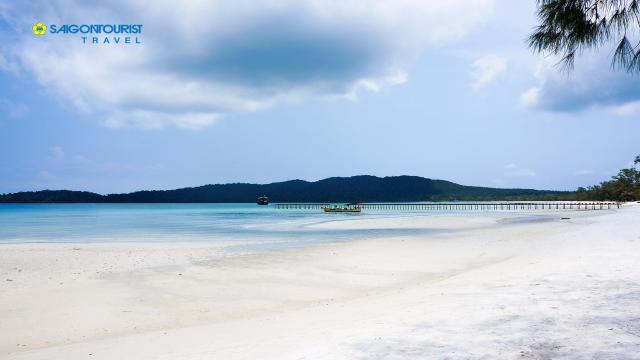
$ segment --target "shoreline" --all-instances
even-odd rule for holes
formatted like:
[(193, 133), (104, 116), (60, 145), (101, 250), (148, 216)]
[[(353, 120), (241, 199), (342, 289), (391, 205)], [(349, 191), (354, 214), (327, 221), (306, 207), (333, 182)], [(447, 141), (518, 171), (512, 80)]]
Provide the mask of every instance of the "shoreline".
[[(630, 290), (627, 301), (610, 301), (609, 316), (640, 330), (639, 314), (636, 306), (640, 298), (640, 271), (629, 265), (640, 260), (640, 230), (634, 222), (640, 214), (640, 206), (630, 205), (610, 213), (574, 213), (570, 221), (491, 223), (477, 216), (454, 232), (438, 232), (425, 236), (407, 236), (358, 240), (251, 254), (216, 257), (214, 247), (198, 243), (42, 244), (0, 244), (2, 284), (0, 290), (0, 335), (0, 358), (15, 359), (57, 358), (112, 358), (116, 357), (155, 358), (303, 358), (413, 358), (446, 354), (454, 359), (501, 353), (506, 357), (553, 354), (561, 357), (581, 343), (576, 334), (586, 331), (553, 314), (576, 300), (577, 312), (567, 311), (563, 316), (602, 310), (569, 295), (591, 289), (591, 297), (605, 298), (624, 284)], [(369, 229), (371, 220), (384, 227), (431, 226), (436, 223), (445, 228), (460, 221), (460, 217), (444, 216), (352, 220), (325, 226)], [(629, 355), (640, 351), (635, 335), (604, 332), (596, 325), (598, 337), (589, 331), (583, 335), (601, 345), (604, 338), (625, 345), (613, 347), (617, 355)], [(566, 337), (562, 345), (542, 345), (530, 342), (527, 328), (551, 326), (558, 327), (540, 334), (544, 338)], [(540, 299), (563, 306), (537, 314), (526, 307), (538, 307)], [(521, 344), (500, 341), (500, 336), (519, 339)], [(611, 265), (597, 257), (610, 257)], [(262, 346), (251, 348), (256, 339)], [(427, 309), (440, 309), (444, 313), (435, 313)], [(494, 326), (477, 325), (497, 321)], [(524, 320), (518, 312), (530, 316)]]

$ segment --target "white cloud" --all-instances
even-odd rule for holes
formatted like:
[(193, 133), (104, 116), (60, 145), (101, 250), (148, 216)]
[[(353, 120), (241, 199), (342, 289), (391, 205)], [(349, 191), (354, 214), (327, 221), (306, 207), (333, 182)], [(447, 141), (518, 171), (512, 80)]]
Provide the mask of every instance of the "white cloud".
[(532, 177), (537, 175), (536, 172), (528, 168), (521, 167), (513, 163), (512, 163), (505, 165), (505, 170), (504, 172), (505, 176), (514, 177)]
[(540, 61), (533, 74), (537, 80), (537, 84), (522, 93), (520, 98), (522, 105), (529, 108), (555, 112), (563, 112), (568, 113), (594, 109), (601, 109), (616, 115), (624, 116), (633, 115), (638, 111), (640, 102), (640, 83), (636, 75), (620, 70), (611, 70), (610, 54), (605, 51), (595, 52), (587, 52), (581, 55), (576, 61), (574, 70), (564, 71), (558, 65), (559, 60), (555, 57), (547, 57)]
[(184, 129), (193, 130), (208, 126), (214, 123), (218, 117), (215, 113), (194, 113), (186, 112), (172, 114), (158, 111), (134, 110), (129, 112), (117, 111), (111, 112), (109, 116), (104, 120), (103, 125), (112, 128), (119, 128), (124, 126), (131, 125), (147, 129), (160, 129), (168, 125), (173, 124), (180, 128)]
[(27, 114), (29, 112), (29, 108), (25, 105), (21, 103), (17, 103), (13, 101), (6, 98), (0, 98), (0, 112), (7, 115), (7, 117), (13, 119), (17, 119), (24, 118)]
[(613, 114), (620, 116), (632, 116), (640, 113), (640, 100), (637, 101), (633, 101), (625, 103), (621, 105), (613, 106), (612, 105), (610, 109)]
[[(35, 1), (5, 4), (0, 14), (14, 29), (15, 34), (7, 39), (11, 51), (0, 58), (0, 69), (15, 64), (34, 75), (38, 82), (71, 103), (79, 110), (101, 120), (107, 126), (116, 127), (133, 125), (149, 128), (172, 126), (191, 129), (208, 126), (225, 114), (259, 110), (279, 102), (297, 101), (312, 97), (341, 97), (356, 98), (360, 91), (376, 91), (406, 82), (407, 66), (425, 47), (436, 46), (461, 38), (492, 14), (494, 0), (463, 0), (333, 1), (255, 0), (192, 2), (155, 1), (152, 7), (142, 0), (115, 0), (107, 7), (74, 0)], [(34, 18), (47, 23), (143, 23), (142, 45), (123, 46), (83, 45), (78, 35), (30, 37), (23, 29), (30, 29)]]
[(49, 148), (48, 160), (51, 162), (63, 162), (65, 159), (65, 154), (64, 149), (60, 146), (53, 146)]
[(540, 92), (540, 88), (536, 87), (533, 87), (521, 94), (520, 99), (521, 103), (524, 107), (531, 108), (536, 107), (539, 101)]
[(104, 173), (108, 173), (130, 171), (135, 168), (131, 165), (106, 161), (108, 162), (95, 161), (81, 154), (67, 154), (63, 147), (57, 145), (49, 147), (46, 159), (48, 164), (46, 171), (49, 174), (53, 174), (61, 172), (78, 171), (82, 173), (89, 172)]
[(34, 183), (40, 185), (42, 181), (43, 182), (49, 182), (55, 180), (56, 180), (56, 176), (45, 170), (43, 170), (38, 172), (37, 177), (39, 181)]
[(7, 57), (0, 52), (0, 70), (8, 72), (13, 74), (16, 75), (19, 73), (19, 67), (17, 63), (8, 60)]
[(376, 93), (380, 91), (386, 87), (400, 85), (406, 83), (408, 80), (408, 75), (405, 71), (399, 70), (395, 73), (396, 74), (392, 73), (388, 76), (382, 78), (376, 79), (362, 79), (358, 81), (354, 84), (349, 92), (344, 95), (347, 98), (353, 100), (357, 99), (357, 96), (360, 91), (365, 90)]
[(499, 75), (506, 71), (507, 67), (507, 60), (501, 56), (493, 55), (485, 55), (474, 61), (472, 65), (471, 78), (471, 84), (474, 90), (477, 91), (488, 84)]

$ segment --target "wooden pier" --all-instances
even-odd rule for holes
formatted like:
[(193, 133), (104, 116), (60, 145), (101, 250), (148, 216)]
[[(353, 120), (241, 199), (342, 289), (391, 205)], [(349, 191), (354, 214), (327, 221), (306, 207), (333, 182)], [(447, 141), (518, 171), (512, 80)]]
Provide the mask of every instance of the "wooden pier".
[[(438, 202), (436, 203), (362, 203), (358, 205), (364, 210), (389, 210), (412, 211), (425, 211), (434, 210), (441, 211), (470, 210), (488, 211), (489, 210), (596, 210), (600, 210), (616, 208), (620, 208), (620, 203), (616, 202), (472, 202)], [(330, 205), (330, 203), (274, 203), (275, 209), (294, 210), (319, 210)]]

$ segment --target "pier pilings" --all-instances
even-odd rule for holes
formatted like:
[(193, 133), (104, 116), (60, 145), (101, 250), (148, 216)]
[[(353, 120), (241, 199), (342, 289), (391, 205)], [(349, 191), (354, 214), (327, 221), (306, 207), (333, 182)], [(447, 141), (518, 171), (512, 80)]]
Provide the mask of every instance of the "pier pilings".
[[(491, 210), (496, 211), (503, 210), (599, 210), (620, 208), (620, 203), (616, 202), (431, 202), (429, 203), (362, 203), (355, 205), (360, 207), (364, 210), (386, 210), (409, 211), (440, 211), (469, 210), (486, 211)], [(290, 210), (320, 210), (330, 205), (330, 203), (274, 203), (275, 209)]]

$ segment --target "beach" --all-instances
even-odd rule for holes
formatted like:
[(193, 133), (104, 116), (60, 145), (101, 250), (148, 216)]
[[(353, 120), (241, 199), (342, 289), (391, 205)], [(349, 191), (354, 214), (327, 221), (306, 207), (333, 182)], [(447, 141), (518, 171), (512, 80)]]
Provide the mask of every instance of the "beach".
[(505, 216), (501, 212), (372, 218), (347, 217), (309, 225), (318, 229), (358, 231), (364, 229), (434, 229), (432, 233), (384, 236), (308, 246), (222, 256), (220, 245), (203, 242), (47, 243), (0, 243), (0, 359), (479, 359), (502, 358), (639, 359), (640, 347), (640, 204), (626, 204), (621, 209), (596, 211), (535, 211), (536, 216)]

